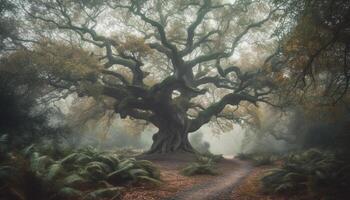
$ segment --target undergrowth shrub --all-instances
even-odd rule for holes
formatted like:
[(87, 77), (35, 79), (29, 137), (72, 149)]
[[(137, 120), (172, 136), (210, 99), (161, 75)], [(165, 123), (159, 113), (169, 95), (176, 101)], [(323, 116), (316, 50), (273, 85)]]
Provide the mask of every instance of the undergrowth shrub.
[(278, 156), (276, 155), (264, 153), (240, 153), (235, 157), (241, 160), (248, 160), (252, 161), (255, 166), (259, 166), (270, 165), (274, 164), (274, 161), (278, 159), (277, 158)]
[(223, 159), (222, 155), (215, 155), (208, 152), (209, 153), (201, 154), (197, 153), (196, 155), (197, 161), (193, 163), (191, 163), (181, 170), (181, 173), (186, 176), (201, 175), (207, 174), (210, 175), (216, 175), (219, 173), (215, 170), (216, 164), (216, 163)]
[(336, 191), (345, 191), (350, 185), (350, 162), (346, 161), (346, 159), (337, 157), (335, 153), (315, 149), (311, 149), (304, 152), (292, 153), (284, 158), (284, 162), (282, 166), (271, 170), (261, 179), (264, 191), (270, 193), (288, 193), (300, 191), (309, 191), (314, 195), (333, 189)]
[(62, 157), (58, 159), (54, 159), (48, 154), (44, 154), (32, 144), (21, 152), (11, 153), (10, 159), (2, 162), (0, 166), (0, 199), (4, 198), (17, 199), (34, 199), (38, 200), (45, 199), (101, 199), (105, 198), (110, 199), (115, 199), (119, 197), (124, 187), (130, 184), (134, 184), (143, 182), (155, 184), (160, 184), (160, 172), (151, 162), (144, 160), (136, 160), (133, 158), (124, 158), (113, 152), (102, 152), (90, 147), (68, 152)]

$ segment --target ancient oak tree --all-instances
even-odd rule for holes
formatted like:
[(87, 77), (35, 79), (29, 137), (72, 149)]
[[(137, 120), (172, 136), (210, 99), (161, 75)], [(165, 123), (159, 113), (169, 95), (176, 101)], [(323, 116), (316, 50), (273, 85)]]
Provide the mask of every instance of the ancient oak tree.
[[(85, 1), (55, 0), (45, 1), (35, 0), (21, 5), (25, 13), (35, 25), (48, 28), (40, 34), (46, 37), (46, 47), (63, 41), (61, 36), (74, 33), (82, 46), (91, 53), (86, 59), (96, 58), (98, 62), (95, 69), (78, 76), (63, 76), (52, 78), (49, 82), (55, 86), (78, 92), (80, 96), (89, 96), (92, 87), (100, 90), (102, 96), (114, 99), (113, 110), (123, 118), (130, 117), (148, 121), (157, 127), (158, 131), (153, 137), (153, 144), (149, 153), (162, 153), (180, 151), (193, 152), (187, 136), (210, 121), (213, 116), (219, 116), (227, 106), (237, 106), (243, 102), (254, 104), (265, 102), (273, 87), (268, 75), (262, 66), (267, 64), (276, 50), (262, 53), (261, 67), (249, 68), (237, 65), (232, 61), (237, 49), (246, 49), (257, 40), (274, 40), (270, 37), (281, 13), (280, 7), (267, 1), (256, 1), (180, 0), (169, 1), (157, 0)], [(216, 95), (215, 101), (209, 103), (201, 101), (202, 97), (210, 95), (209, 88), (221, 90), (220, 95)]]

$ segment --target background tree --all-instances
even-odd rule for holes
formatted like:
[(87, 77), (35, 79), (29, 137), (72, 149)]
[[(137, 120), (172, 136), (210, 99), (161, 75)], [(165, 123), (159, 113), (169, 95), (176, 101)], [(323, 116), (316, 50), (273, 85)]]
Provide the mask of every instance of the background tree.
[(1, 112), (0, 117), (0, 136), (6, 140), (6, 144), (13, 148), (20, 148), (23, 146), (39, 140), (44, 137), (50, 138), (62, 132), (61, 127), (50, 126), (50, 117), (56, 114), (54, 109), (45, 106), (36, 101), (47, 92), (50, 91), (40, 77), (40, 72), (26, 67), (28, 59), (22, 59), (26, 54), (24, 50), (19, 50), (15, 53), (0, 59), (0, 108)]
[[(286, 20), (278, 25), (277, 31), (281, 40), (280, 44), (281, 52), (275, 55), (265, 67), (271, 73), (275, 83), (279, 86), (275, 98), (283, 108), (283, 110), (274, 110), (272, 115), (265, 111), (261, 120), (262, 124), (255, 133), (272, 136), (277, 139), (305, 147), (315, 145), (332, 147), (346, 146), (349, 136), (347, 132), (349, 121), (349, 76), (350, 72), (348, 67), (349, 51), (349, 17), (350, 5), (348, 1), (320, 1), (306, 0), (304, 1), (276, 1), (283, 4), (285, 10)], [(274, 119), (276, 115), (278, 119)]]
[(348, 100), (348, 92), (350, 73), (348, 64), (349, 54), (349, 42), (350, 36), (349, 32), (350, 24), (350, 5), (348, 1), (337, 1), (327, 0), (322, 2), (310, 0), (304, 1), (288, 1), (286, 11), (292, 20), (296, 25), (292, 30), (284, 35), (283, 52), (278, 62), (280, 67), (271, 70), (276, 72), (276, 77), (290, 89), (284, 88), (288, 93), (292, 91), (295, 92), (297, 97), (301, 96), (319, 105), (342, 103)]

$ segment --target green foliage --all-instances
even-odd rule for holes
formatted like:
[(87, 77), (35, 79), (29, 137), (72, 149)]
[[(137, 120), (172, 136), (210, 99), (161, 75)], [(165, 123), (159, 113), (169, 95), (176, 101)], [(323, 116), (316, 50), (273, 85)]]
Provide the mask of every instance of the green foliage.
[(217, 155), (213, 154), (209, 152), (205, 152), (207, 153), (196, 153), (196, 157), (198, 162), (203, 163), (214, 162), (216, 163), (222, 160), (223, 158), (223, 156), (221, 154)]
[(274, 160), (272, 156), (268, 155), (260, 155), (255, 157), (254, 156), (253, 163), (256, 167), (257, 166), (272, 165), (274, 162)]
[(307, 190), (316, 194), (324, 189), (331, 188), (339, 190), (345, 189), (350, 186), (350, 165), (342, 159), (339, 159), (334, 153), (322, 151), (315, 149), (311, 149), (307, 151), (298, 153), (293, 153), (285, 157), (284, 164), (280, 167), (269, 171), (261, 180), (265, 191), (271, 193), (281, 193)]
[(55, 199), (78, 199), (82, 197), (83, 195), (81, 191), (68, 187), (64, 187), (58, 191), (59, 192), (52, 197)]
[(135, 157), (145, 152), (141, 151), (143, 150), (138, 150), (133, 148), (125, 147), (123, 148), (117, 148), (113, 150), (116, 153), (122, 157), (126, 158)]
[[(155, 184), (160, 184), (160, 172), (151, 162), (143, 160), (136, 160), (132, 158), (122, 158), (113, 152), (102, 152), (90, 147), (73, 151), (67, 152), (65, 156), (54, 160), (49, 154), (45, 156), (36, 146), (32, 145), (22, 151), (0, 165), (0, 197), (10, 197), (19, 195), (26, 199), (31, 198), (32, 193), (30, 193), (28, 188), (36, 188), (36, 199), (87, 199), (116, 198), (121, 195), (122, 186), (135, 183), (144, 182)], [(23, 181), (24, 184), (20, 184), (19, 180)]]
[(263, 153), (240, 153), (235, 157), (241, 160), (248, 160), (252, 161), (255, 166), (261, 166), (268, 165), (272, 165), (276, 159), (276, 156), (271, 154)]
[(235, 157), (241, 160), (248, 160), (252, 159), (252, 154), (244, 153), (238, 153)]
[(222, 155), (215, 155), (208, 152), (209, 153), (203, 154), (196, 154), (197, 160), (197, 162), (191, 163), (183, 169), (181, 171), (182, 174), (186, 176), (201, 175), (205, 174), (212, 175), (216, 175), (218, 174), (215, 169), (215, 164), (221, 160), (222, 159), (223, 159)]
[(200, 163), (196, 162), (197, 163), (192, 163), (188, 165), (188, 166), (181, 170), (181, 173), (186, 176), (201, 175), (207, 174), (212, 175), (217, 175), (217, 173), (215, 170), (215, 166), (213, 162), (204, 163)]
[(101, 199), (105, 198), (110, 199), (115, 199), (120, 196), (120, 192), (122, 188), (118, 187), (110, 187), (112, 188), (107, 188), (99, 189), (89, 193), (86, 198), (87, 199)]
[(33, 112), (34, 110), (38, 111), (36, 100), (37, 91), (40, 87), (35, 75), (31, 72), (24, 70), (20, 73), (16, 74), (9, 71), (2, 65), (2, 59), (0, 59), (0, 111), (1, 109), (0, 118), (0, 137), (1, 143), (12, 147), (14, 146), (18, 146), (32, 142), (39, 136), (44, 134), (51, 130), (54, 133), (53, 129), (47, 125), (48, 109), (43, 109), (38, 112)]

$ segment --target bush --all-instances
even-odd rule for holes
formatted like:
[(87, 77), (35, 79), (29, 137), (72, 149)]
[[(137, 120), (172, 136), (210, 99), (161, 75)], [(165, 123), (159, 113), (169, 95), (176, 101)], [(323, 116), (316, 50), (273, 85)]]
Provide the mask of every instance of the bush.
[(19, 72), (14, 72), (16, 69), (9, 69), (4, 60), (6, 58), (0, 58), (0, 136), (7, 134), (7, 139), (6, 144), (14, 148), (20, 148), (38, 140), (38, 138), (48, 135), (53, 135), (60, 130), (49, 126), (49, 118), (54, 111), (55, 110), (48, 107), (39, 105), (37, 100), (43, 90), (43, 83), (38, 78), (38, 74), (29, 70), (23, 69), (21, 66)]
[(222, 160), (223, 160), (223, 156), (221, 154), (217, 155), (213, 154), (209, 152), (205, 153), (196, 153), (196, 158), (198, 162), (203, 163), (213, 162), (216, 163)]
[(234, 157), (239, 159), (242, 160), (251, 160), (253, 155), (254, 154), (244, 153), (239, 153)]
[(196, 155), (197, 159), (197, 162), (191, 163), (181, 170), (181, 173), (186, 176), (201, 175), (207, 174), (210, 175), (216, 175), (218, 174), (215, 169), (215, 164), (221, 160), (223, 159), (222, 155), (215, 155), (208, 152), (209, 153), (201, 154), (197, 153)]
[(276, 159), (275, 157), (277, 156), (273, 155), (272, 155), (264, 153), (240, 153), (235, 157), (241, 160), (248, 160), (252, 161), (255, 166), (261, 166), (268, 165), (272, 165)]
[(253, 158), (253, 163), (255, 166), (259, 166), (272, 165), (274, 162), (273, 156), (269, 155), (260, 155)]
[(200, 175), (204, 175), (206, 174), (211, 175), (215, 175), (219, 174), (215, 171), (215, 166), (213, 163), (213, 162), (204, 163), (200, 163), (196, 162), (197, 163), (192, 163), (187, 166), (183, 169), (181, 171), (182, 174), (186, 176)]

